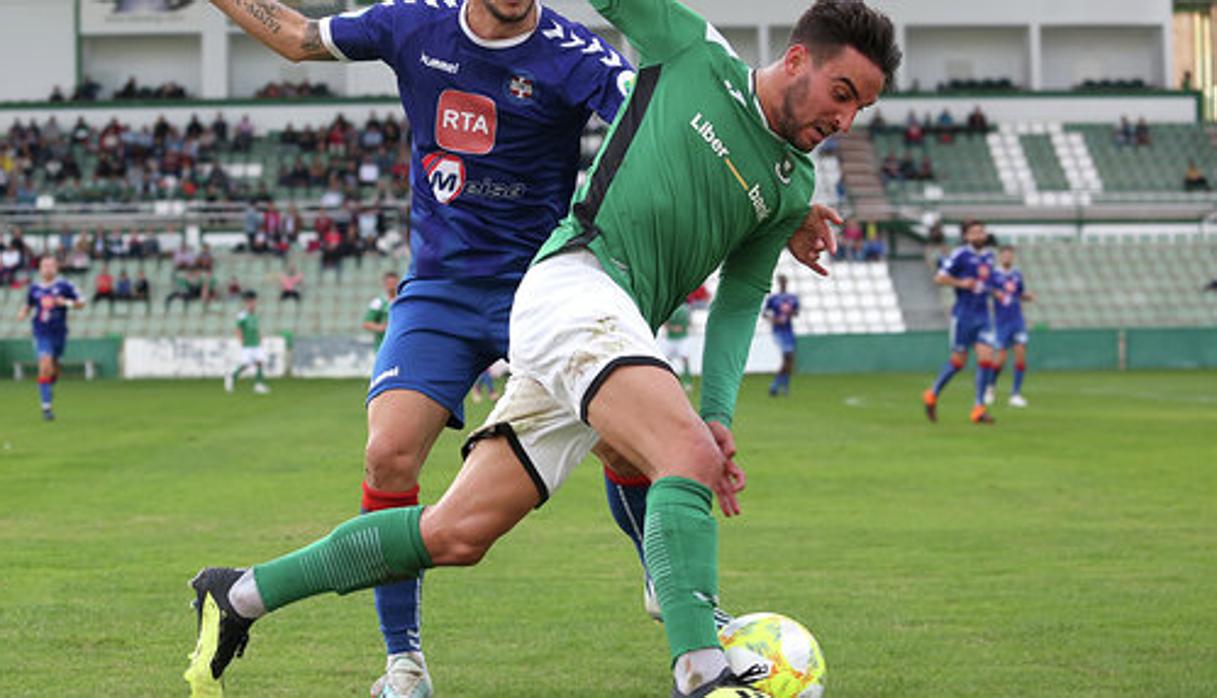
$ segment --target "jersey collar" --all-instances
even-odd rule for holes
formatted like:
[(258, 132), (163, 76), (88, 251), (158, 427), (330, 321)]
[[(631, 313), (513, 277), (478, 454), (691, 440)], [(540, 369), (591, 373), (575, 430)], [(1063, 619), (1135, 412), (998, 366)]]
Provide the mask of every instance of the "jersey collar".
[(469, 2), (463, 2), (459, 12), (459, 24), (466, 37), (475, 44), (481, 47), (491, 49), (503, 49), (515, 47), (527, 41), (535, 32), (540, 25), (540, 21), (543, 8), (539, 0), (534, 5), (534, 10), (537, 16), (538, 21), (532, 30), (520, 35), (503, 39), (491, 40), (482, 38), (474, 33), (468, 23), (467, 14)]

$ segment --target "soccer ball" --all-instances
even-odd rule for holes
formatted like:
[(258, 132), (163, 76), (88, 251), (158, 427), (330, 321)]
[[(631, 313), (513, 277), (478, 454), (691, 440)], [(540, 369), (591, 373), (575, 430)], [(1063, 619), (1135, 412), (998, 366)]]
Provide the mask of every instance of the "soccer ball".
[(823, 695), (826, 666), (823, 654), (814, 636), (800, 623), (777, 613), (761, 612), (738, 617), (720, 631), (719, 636), (732, 671), (764, 693), (775, 698), (819, 698)]

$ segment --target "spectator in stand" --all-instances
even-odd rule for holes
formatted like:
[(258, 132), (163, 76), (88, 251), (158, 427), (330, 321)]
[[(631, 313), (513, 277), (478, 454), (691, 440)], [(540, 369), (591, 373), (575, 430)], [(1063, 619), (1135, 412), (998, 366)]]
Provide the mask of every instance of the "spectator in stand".
[(320, 204), (324, 207), (330, 209), (336, 209), (341, 207), (346, 198), (343, 190), (342, 183), (338, 175), (334, 174), (329, 177), (327, 188), (320, 198)]
[(282, 220), (282, 231), (283, 237), (288, 246), (295, 245), (302, 230), (304, 225), (303, 219), (298, 209), (295, 204), (291, 204), (288, 209)]
[(132, 299), (135, 301), (140, 301), (144, 302), (146, 306), (150, 306), (151, 295), (150, 286), (144, 271), (142, 270), (137, 272), (137, 277), (134, 284)]
[(976, 105), (973, 110), (969, 115), (967, 121), (967, 130), (973, 134), (985, 134), (989, 129), (988, 120), (986, 116), (979, 105)]
[(1, 239), (0, 242), (0, 288), (16, 287), (17, 272), (19, 260), (19, 253), (5, 244)]
[(910, 111), (906, 124), (906, 128), (904, 134), (904, 142), (906, 146), (921, 146), (924, 142), (925, 129), (922, 124), (918, 121), (914, 112)]
[(114, 278), (110, 273), (107, 266), (103, 266), (100, 272), (94, 280), (95, 290), (92, 299), (92, 303), (96, 304), (99, 300), (107, 300), (109, 303), (109, 308), (111, 315), (113, 312), (113, 306), (116, 295), (114, 285)]
[(195, 267), (196, 257), (189, 245), (188, 246), (183, 239), (179, 247), (172, 255), (173, 265), (175, 270), (187, 270)]
[(240, 298), (243, 290), (239, 281), (235, 275), (230, 275), (230, 278), (226, 287), (227, 298), (230, 301)]
[(295, 301), (298, 305), (302, 299), (300, 291), (300, 287), (303, 281), (303, 277), (298, 271), (294, 264), (289, 264), (287, 270), (279, 274), (280, 295), (279, 300), (282, 302), (289, 299)]
[(865, 240), (862, 247), (862, 259), (866, 261), (878, 261), (883, 259), (886, 255), (886, 245), (878, 229), (878, 225), (872, 221), (868, 221), (865, 225)]
[(116, 283), (115, 292), (116, 299), (125, 302), (132, 301), (134, 292), (133, 287), (133, 283), (125, 269), (121, 271)]
[(268, 242), (275, 240), (282, 234), (282, 215), (276, 206), (273, 200), (269, 200), (266, 204), (261, 227), (266, 236)]
[(262, 215), (256, 206), (252, 202), (248, 202), (245, 207), (243, 215), (243, 229), (246, 239), (248, 248), (252, 250), (254, 246), (255, 238), (262, 226)]
[(902, 180), (913, 180), (917, 179), (918, 169), (911, 152), (906, 152), (899, 162), (899, 172)]
[(873, 117), (868, 125), (868, 128), (872, 136), (884, 132), (887, 128), (887, 123), (880, 111), (876, 108), (874, 111)]
[(948, 109), (944, 108), (940, 113), (935, 124), (939, 142), (945, 144), (953, 142), (956, 128), (954, 120)]
[(195, 259), (194, 268), (204, 271), (212, 271), (214, 266), (214, 258), (210, 250), (209, 244), (203, 243), (199, 252)]
[(214, 274), (211, 270), (207, 270), (200, 273), (198, 279), (199, 296), (202, 301), (202, 308), (203, 312), (207, 312), (212, 301), (219, 297), (219, 293), (218, 282)]
[(881, 168), (881, 177), (885, 185), (893, 181), (902, 181), (900, 161), (894, 153), (889, 153), (884, 159)]
[(358, 180), (359, 186), (365, 188), (374, 186), (379, 182), (380, 176), (380, 167), (371, 156), (365, 154), (362, 158), (358, 170)]
[(321, 236), (321, 252), (320, 265), (321, 277), (324, 278), (324, 272), (331, 269), (334, 273), (337, 281), (341, 281), (341, 267), (344, 241), (344, 237), (336, 225), (331, 225)]
[(1150, 129), (1149, 125), (1144, 116), (1139, 118), (1134, 130), (1134, 143), (1139, 147), (1152, 145)]
[(238, 123), (233, 141), (232, 150), (239, 152), (251, 152), (254, 135), (254, 127), (249, 115), (244, 115)]
[(1114, 132), (1114, 141), (1117, 146), (1127, 146), (1134, 144), (1134, 132), (1132, 124), (1125, 114), (1121, 119)]
[(932, 162), (928, 154), (924, 154), (921, 159), (920, 164), (917, 169), (916, 175), (916, 179), (923, 181), (930, 181), (935, 179), (935, 176)]
[(862, 260), (862, 251), (864, 236), (864, 231), (858, 220), (851, 216), (846, 221), (841, 234), (842, 243), (839, 247), (837, 258), (853, 260)]
[(196, 284), (197, 272), (187, 272), (180, 268), (176, 268), (170, 280), (174, 288), (166, 297), (164, 304), (165, 313), (169, 311), (173, 299), (180, 299), (185, 307), (189, 302), (198, 298), (201, 290)]
[(1203, 171), (1199, 169), (1193, 160), (1189, 160), (1187, 169), (1184, 178), (1184, 190), (1189, 192), (1198, 191), (1210, 191), (1211, 188), (1207, 178)]
[(84, 274), (89, 271), (91, 263), (91, 259), (88, 252), (90, 245), (90, 239), (88, 233), (81, 233), (77, 238), (71, 249), (67, 254), (66, 259), (66, 263), (63, 269), (64, 273), (73, 274)]

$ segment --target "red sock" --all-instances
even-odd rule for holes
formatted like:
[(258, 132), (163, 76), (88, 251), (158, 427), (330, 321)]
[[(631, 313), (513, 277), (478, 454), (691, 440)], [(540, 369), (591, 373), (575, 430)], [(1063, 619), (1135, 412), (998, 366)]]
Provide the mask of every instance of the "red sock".
[(966, 359), (960, 359), (956, 357), (952, 356), (950, 360), (951, 365), (957, 370), (962, 370), (966, 363)]
[(1025, 371), (1026, 367), (1026, 366), (1025, 362), (1016, 362), (1015, 366), (1016, 370), (1021, 371)]
[(604, 471), (606, 478), (614, 484), (628, 487), (650, 485), (652, 481), (644, 475), (639, 475), (635, 477), (625, 477), (617, 473), (609, 467), (605, 466)]
[(49, 385), (55, 382), (54, 378), (50, 377), (41, 377), (41, 376), (37, 378), (37, 383)]
[(363, 513), (401, 507), (413, 506), (418, 504), (420, 487), (417, 485), (410, 490), (402, 491), (387, 491), (374, 489), (365, 482), (362, 486), (363, 493), (361, 507)]

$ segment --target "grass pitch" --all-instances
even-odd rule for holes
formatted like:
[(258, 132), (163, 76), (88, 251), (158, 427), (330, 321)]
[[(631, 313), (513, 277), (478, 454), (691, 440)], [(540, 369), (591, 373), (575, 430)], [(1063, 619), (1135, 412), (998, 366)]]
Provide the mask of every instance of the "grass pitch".
[[(1217, 685), (1217, 373), (1055, 374), (1041, 373), (1028, 377), (1029, 410), (996, 409), (997, 426), (976, 428), (965, 421), (972, 385), (961, 375), (945, 394), (938, 426), (922, 417), (918, 394), (932, 376), (799, 376), (788, 399), (766, 398), (764, 378), (749, 378), (742, 391), (736, 434), (750, 482), (741, 518), (720, 525), (722, 598), (731, 611), (778, 610), (804, 621), (820, 639), (829, 663), (828, 697), (1214, 696)], [(224, 395), (218, 382), (64, 382), (58, 387), (56, 423), (40, 422), (33, 381), (0, 383), (0, 696), (184, 696), (183, 672), (195, 629), (185, 582), (203, 564), (241, 565), (263, 560), (314, 539), (358, 509), (364, 433), (361, 382), (278, 381), (271, 396)], [(642, 613), (639, 563), (608, 515), (597, 467), (580, 468), (557, 496), (503, 540), (477, 569), (433, 571), (427, 576), (424, 637), (437, 688), (446, 696), (666, 696), (670, 690), (663, 633)], [(362, 696), (383, 662), (370, 594), (312, 599), (256, 624), (247, 654), (227, 672), (230, 696)], [(424, 473), (424, 500), (433, 501), (456, 473), (460, 434), (444, 435)], [(471, 407), (471, 424), (485, 415), (485, 406)]]

